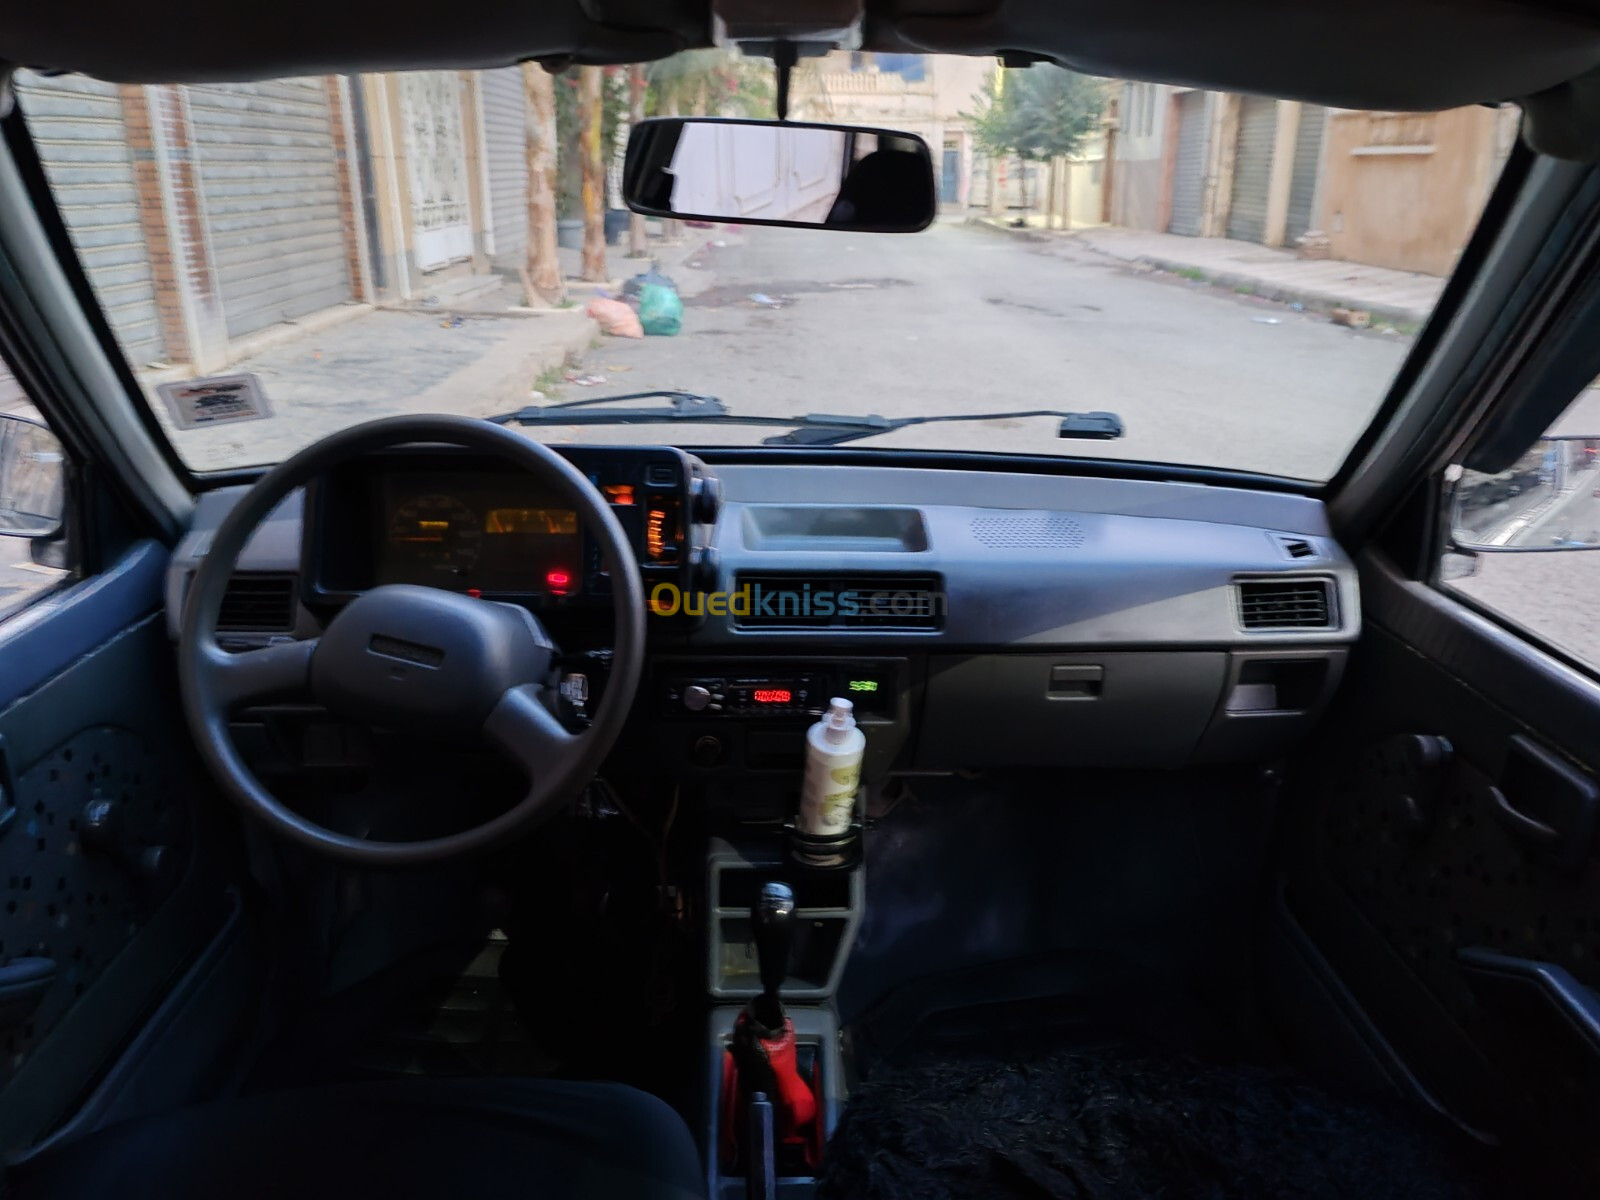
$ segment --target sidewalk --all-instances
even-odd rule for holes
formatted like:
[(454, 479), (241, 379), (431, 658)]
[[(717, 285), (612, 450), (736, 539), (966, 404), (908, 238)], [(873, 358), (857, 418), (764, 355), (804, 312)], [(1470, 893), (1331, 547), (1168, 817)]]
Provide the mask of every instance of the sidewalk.
[[(625, 245), (607, 247), (609, 283), (588, 284), (577, 282), (578, 251), (560, 251), (569, 294), (566, 308), (527, 309), (521, 282), (492, 276), (457, 277), (398, 305), (368, 310), (347, 320), (322, 325), (231, 363), (222, 373), (255, 373), (273, 410), (272, 419), (202, 430), (175, 431), (161, 402), (151, 406), (190, 464), (202, 470), (245, 461), (277, 461), (320, 437), (370, 417), (402, 413), (447, 413), (481, 417), (524, 406), (536, 388), (549, 389), (565, 370), (577, 366), (600, 336), (599, 327), (584, 311), (595, 291), (647, 269), (650, 260), (627, 258)], [(686, 265), (707, 240), (702, 235), (670, 244), (651, 238), (650, 253), (691, 295), (699, 272)]]
[(1070, 232), (1008, 228), (997, 218), (978, 217), (977, 222), (1034, 240), (1070, 239), (1072, 243), (1117, 260), (1187, 275), (1220, 287), (1245, 290), (1268, 299), (1320, 309), (1341, 307), (1367, 311), (1375, 318), (1402, 326), (1419, 326), (1431, 312), (1446, 282), (1443, 278), (1348, 262), (1302, 258), (1294, 251), (1221, 238), (1205, 238), (1104, 226)]

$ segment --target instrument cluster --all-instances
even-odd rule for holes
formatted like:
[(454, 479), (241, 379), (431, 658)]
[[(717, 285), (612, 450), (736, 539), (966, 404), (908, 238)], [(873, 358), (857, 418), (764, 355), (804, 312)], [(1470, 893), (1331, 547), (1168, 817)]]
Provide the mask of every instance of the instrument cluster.
[[(611, 582), (596, 543), (584, 529), (576, 511), (533, 477), (492, 458), (442, 447), (419, 447), (386, 452), (343, 465), (308, 490), (305, 576), (310, 599), (336, 601), (376, 586), (399, 583), (418, 584), (500, 599), (566, 605), (606, 602)], [(716, 484), (690, 456), (668, 447), (557, 447), (606, 498), (630, 541), (648, 589), (661, 581), (686, 585), (697, 560), (690, 536), (693, 525), (714, 523), (717, 504)]]

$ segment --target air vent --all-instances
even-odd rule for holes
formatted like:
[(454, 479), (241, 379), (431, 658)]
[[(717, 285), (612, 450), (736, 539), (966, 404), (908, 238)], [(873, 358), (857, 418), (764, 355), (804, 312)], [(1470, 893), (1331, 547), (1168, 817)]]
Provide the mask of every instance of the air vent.
[(218, 631), (239, 632), (289, 632), (294, 626), (296, 578), (292, 575), (238, 573), (232, 576), (225, 592), (217, 624)]
[(1323, 578), (1314, 579), (1246, 580), (1237, 582), (1240, 623), (1245, 630), (1282, 629), (1328, 629), (1334, 626), (1331, 596), (1331, 581)]
[(1275, 539), (1286, 557), (1293, 559), (1300, 559), (1316, 557), (1318, 552), (1314, 543), (1308, 539), (1287, 535), (1275, 535)]
[[(869, 573), (743, 572), (736, 574), (733, 622), (737, 629), (852, 629), (924, 631), (941, 629), (947, 611), (942, 578), (927, 573)], [(738, 598), (748, 589), (748, 601)]]

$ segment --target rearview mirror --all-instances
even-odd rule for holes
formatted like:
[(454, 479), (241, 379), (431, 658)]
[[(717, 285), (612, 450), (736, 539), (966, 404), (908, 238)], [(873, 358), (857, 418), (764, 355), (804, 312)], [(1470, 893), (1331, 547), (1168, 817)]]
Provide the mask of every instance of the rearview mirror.
[(1492, 475), (1466, 469), (1456, 484), (1452, 512), (1453, 538), (1456, 548), (1476, 552), (1528, 552), (1600, 548), (1600, 437), (1566, 436), (1541, 439), (1507, 471)]
[(64, 499), (65, 456), (60, 443), (44, 425), (16, 414), (0, 414), (0, 535), (33, 538), (49, 538), (59, 531), (63, 523)]
[(649, 216), (740, 224), (819, 227), (862, 232), (917, 232), (930, 225), (936, 212), (932, 159), (926, 143), (915, 134), (851, 126), (725, 119), (659, 118), (638, 123), (629, 136), (622, 192), (630, 209)]

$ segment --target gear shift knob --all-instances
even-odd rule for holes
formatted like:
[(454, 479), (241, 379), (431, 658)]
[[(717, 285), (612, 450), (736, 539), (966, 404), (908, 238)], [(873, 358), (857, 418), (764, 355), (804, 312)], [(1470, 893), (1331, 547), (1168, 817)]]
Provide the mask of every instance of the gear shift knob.
[(751, 916), (763, 995), (772, 1004), (778, 1004), (780, 988), (787, 976), (795, 916), (795, 900), (791, 887), (776, 881), (769, 881), (763, 885), (751, 909)]

